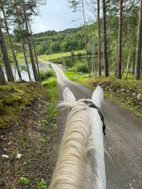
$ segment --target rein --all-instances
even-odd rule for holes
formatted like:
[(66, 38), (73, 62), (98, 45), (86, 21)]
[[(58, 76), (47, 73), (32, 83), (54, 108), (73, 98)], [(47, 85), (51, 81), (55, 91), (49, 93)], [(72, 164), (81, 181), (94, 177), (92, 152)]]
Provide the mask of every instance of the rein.
[(87, 106), (93, 108), (97, 109), (99, 115), (103, 124), (103, 132), (105, 136), (105, 128), (104, 117), (102, 113), (98, 107), (92, 102), (90, 101), (85, 100), (81, 102), (85, 103), (87, 105), (89, 105)]

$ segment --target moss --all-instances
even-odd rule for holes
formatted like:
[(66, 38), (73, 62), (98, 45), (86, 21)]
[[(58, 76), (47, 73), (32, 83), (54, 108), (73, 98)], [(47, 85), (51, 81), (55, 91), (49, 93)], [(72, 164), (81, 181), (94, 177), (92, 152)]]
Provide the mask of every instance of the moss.
[(98, 77), (95, 79), (88, 79), (88, 83), (93, 87), (95, 87), (98, 85), (99, 85), (104, 89), (105, 95), (112, 99), (117, 103), (122, 106), (122, 107), (135, 113), (137, 116), (142, 117), (142, 99), (137, 99), (137, 96), (139, 93), (142, 98), (142, 83), (141, 81), (131, 80), (116, 79), (111, 77), (103, 78), (105, 77)]
[(0, 128), (4, 126), (9, 126), (11, 121), (17, 122), (18, 118), (17, 119), (16, 113), (20, 111), (21, 107), (23, 108), (27, 106), (31, 106), (34, 101), (38, 98), (41, 98), (45, 96), (46, 94), (44, 89), (40, 83), (36, 82), (28, 82), (20, 83), (16, 82), (18, 83), (8, 83), (8, 85), (6, 86), (0, 86)]

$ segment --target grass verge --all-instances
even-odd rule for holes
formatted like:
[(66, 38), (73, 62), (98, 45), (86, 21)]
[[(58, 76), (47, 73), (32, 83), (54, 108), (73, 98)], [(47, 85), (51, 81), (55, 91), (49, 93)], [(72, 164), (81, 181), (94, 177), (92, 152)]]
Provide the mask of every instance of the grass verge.
[(142, 117), (142, 81), (130, 80), (126, 80), (122, 79), (122, 80), (114, 78), (115, 77), (106, 77), (108, 78), (102, 77), (98, 77), (94, 79), (93, 77), (89, 79), (87, 74), (78, 73), (74, 72), (65, 72), (66, 75), (69, 79), (84, 85), (92, 89), (92, 90), (98, 85), (99, 85), (103, 88), (105, 96), (111, 99), (121, 106), (122, 107), (133, 112), (134, 113), (139, 117)]
[[(65, 52), (63, 53), (56, 53), (48, 55), (44, 55), (40, 56), (40, 60), (41, 59), (45, 61), (46, 61), (49, 60), (47, 61), (52, 60), (59, 59), (64, 57), (68, 57), (71, 56), (71, 52)], [(78, 55), (76, 54), (80, 53), (84, 54), (85, 52), (85, 50), (80, 50), (78, 51), (74, 51), (74, 55)]]
[[(52, 74), (48, 74), (50, 76), (42, 81), (42, 82), (44, 86), (46, 91), (47, 91), (48, 97), (50, 98), (49, 107), (49, 111), (48, 109), (49, 116), (53, 121), (56, 120), (57, 116), (57, 111), (56, 107), (57, 103), (57, 80), (55, 74), (53, 70), (53, 68), (51, 68), (50, 71)], [(47, 75), (46, 73), (45, 71), (45, 75)], [(49, 71), (47, 72), (49, 73)], [(43, 77), (44, 79), (44, 76)]]

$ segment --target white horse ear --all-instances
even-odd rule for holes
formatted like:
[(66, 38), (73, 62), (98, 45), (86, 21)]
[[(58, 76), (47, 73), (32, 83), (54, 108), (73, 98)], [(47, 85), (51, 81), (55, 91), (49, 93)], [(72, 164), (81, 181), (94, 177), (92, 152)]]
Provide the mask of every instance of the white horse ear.
[(101, 108), (101, 105), (103, 101), (104, 96), (103, 95), (103, 89), (99, 86), (97, 86), (97, 87), (93, 93), (92, 96), (92, 100), (97, 107), (100, 108)]
[(76, 100), (74, 95), (70, 90), (68, 87), (66, 87), (63, 92), (63, 97), (64, 101), (68, 102), (72, 103), (70, 102), (75, 102)]

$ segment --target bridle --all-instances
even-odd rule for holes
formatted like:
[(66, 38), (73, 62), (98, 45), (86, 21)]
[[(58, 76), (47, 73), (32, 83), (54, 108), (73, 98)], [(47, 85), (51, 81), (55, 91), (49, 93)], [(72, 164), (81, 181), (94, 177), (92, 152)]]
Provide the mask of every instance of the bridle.
[(102, 113), (98, 107), (92, 102), (87, 100), (81, 101), (87, 105), (89, 106), (87, 107), (95, 108), (97, 110), (103, 124), (103, 132), (105, 136), (105, 128), (104, 117)]

